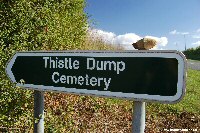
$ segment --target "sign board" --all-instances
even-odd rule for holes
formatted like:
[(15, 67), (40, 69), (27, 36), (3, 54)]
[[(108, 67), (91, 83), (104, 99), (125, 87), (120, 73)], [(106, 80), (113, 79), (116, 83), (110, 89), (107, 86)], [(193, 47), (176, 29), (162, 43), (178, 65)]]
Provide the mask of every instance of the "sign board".
[(141, 101), (155, 101), (171, 103), (178, 102), (185, 93), (186, 64), (184, 55), (177, 51), (145, 51), (140, 51), (61, 51), (39, 52), (20, 52), (16, 53), (7, 65), (6, 71), (12, 82), (14, 82), (16, 86), (23, 87), (30, 89), (46, 91), (54, 91), (71, 93), (88, 95), (92, 95), (108, 97), (113, 97), (129, 99)]

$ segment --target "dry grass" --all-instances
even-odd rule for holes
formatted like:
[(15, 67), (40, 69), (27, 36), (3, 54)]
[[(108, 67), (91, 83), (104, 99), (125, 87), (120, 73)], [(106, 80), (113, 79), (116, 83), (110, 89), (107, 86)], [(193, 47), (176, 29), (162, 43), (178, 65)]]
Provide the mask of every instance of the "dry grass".
[(94, 38), (87, 36), (84, 43), (81, 45), (80, 49), (83, 50), (114, 50), (112, 51), (119, 50), (123, 50), (123, 49), (122, 47), (110, 44), (106, 44), (101, 38)]

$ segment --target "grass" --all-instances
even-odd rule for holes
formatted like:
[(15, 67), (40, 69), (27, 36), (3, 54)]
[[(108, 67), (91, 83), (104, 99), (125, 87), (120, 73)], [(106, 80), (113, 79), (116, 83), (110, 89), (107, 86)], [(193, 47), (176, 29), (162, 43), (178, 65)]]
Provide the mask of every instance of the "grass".
[(188, 61), (199, 62), (200, 62), (200, 60), (199, 60), (187, 59)]

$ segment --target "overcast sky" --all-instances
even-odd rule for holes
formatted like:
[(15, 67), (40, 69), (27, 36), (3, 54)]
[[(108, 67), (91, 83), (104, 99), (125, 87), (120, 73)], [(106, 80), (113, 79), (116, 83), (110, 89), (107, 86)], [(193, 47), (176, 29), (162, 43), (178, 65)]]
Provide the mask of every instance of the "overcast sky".
[(85, 10), (88, 15), (90, 20), (92, 20), (92, 30), (95, 34), (99, 34), (106, 41), (110, 42), (114, 44), (118, 44), (122, 45), (127, 49), (133, 49), (131, 44), (144, 37), (148, 37), (156, 39), (158, 41), (158, 45), (156, 49), (160, 49), (175, 50), (173, 49), (181, 50), (185, 50), (185, 43), (188, 48), (200, 46), (200, 0), (87, 0), (87, 6)]

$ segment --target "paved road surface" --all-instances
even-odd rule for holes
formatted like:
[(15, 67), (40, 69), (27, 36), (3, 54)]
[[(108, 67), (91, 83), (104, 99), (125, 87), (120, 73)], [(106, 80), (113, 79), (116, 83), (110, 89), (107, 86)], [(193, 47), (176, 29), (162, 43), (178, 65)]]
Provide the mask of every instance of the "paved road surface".
[(200, 61), (188, 60), (188, 68), (195, 70), (199, 70), (200, 72)]

